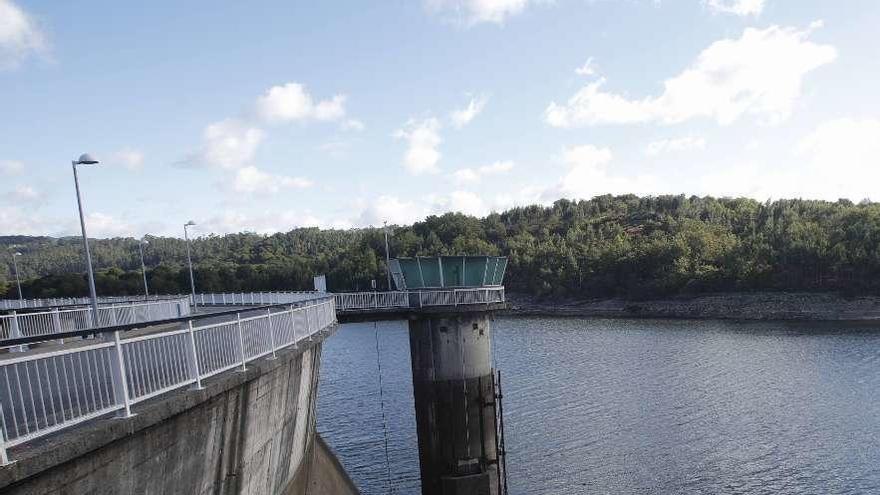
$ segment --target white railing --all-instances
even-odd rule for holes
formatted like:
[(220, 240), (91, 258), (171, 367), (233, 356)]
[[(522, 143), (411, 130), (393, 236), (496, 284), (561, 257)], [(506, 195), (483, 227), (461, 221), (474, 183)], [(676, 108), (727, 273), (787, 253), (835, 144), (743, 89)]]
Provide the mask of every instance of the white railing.
[(284, 291), (280, 292), (245, 292), (223, 293), (203, 293), (195, 294), (195, 303), (200, 306), (235, 305), (258, 305), (285, 304), (306, 301), (326, 297), (328, 294), (312, 291)]
[[(37, 336), (88, 329), (93, 327), (91, 306), (71, 308), (54, 308), (50, 311), (18, 313), (14, 310), (9, 314), (0, 315), (0, 339)], [(162, 299), (150, 302), (133, 302), (102, 305), (98, 307), (98, 320), (100, 326), (109, 326), (140, 323), (151, 321), (189, 316), (191, 312), (189, 297), (179, 297), (175, 299)]]
[[(91, 299), (87, 297), (80, 297), (78, 298), (60, 298), (16, 299), (0, 299), (0, 311), (6, 311), (16, 309), (47, 308), (60, 306), (91, 305)], [(152, 295), (147, 297), (143, 296), (103, 296), (97, 298), (99, 305), (125, 302), (146, 301), (153, 301), (179, 297), (181, 296), (158, 295)]]
[(351, 311), (365, 311), (371, 309), (417, 308), (435, 306), (451, 306), (501, 303), (505, 302), (504, 287), (489, 287), (485, 288), (473, 288), (438, 290), (382, 292), (334, 293), (338, 312)]
[(114, 340), (84, 346), (0, 360), (0, 463), (8, 464), (7, 449), (85, 421), (114, 412), (123, 417), (131, 416), (131, 405), (188, 385), (200, 390), (204, 379), (231, 369), (245, 369), (247, 363), (298, 343), (336, 323), (334, 300), (326, 296), (320, 301), (300, 307), (266, 309), (264, 314), (243, 318), (238, 314), (228, 321), (195, 327), (191, 319), (183, 329), (121, 339), (119, 330), (113, 333)]
[(366, 292), (344, 293), (334, 293), (333, 295), (336, 301), (336, 306), (339, 311), (375, 309), (404, 308), (410, 307), (410, 300), (409, 293), (404, 291), (396, 292)]

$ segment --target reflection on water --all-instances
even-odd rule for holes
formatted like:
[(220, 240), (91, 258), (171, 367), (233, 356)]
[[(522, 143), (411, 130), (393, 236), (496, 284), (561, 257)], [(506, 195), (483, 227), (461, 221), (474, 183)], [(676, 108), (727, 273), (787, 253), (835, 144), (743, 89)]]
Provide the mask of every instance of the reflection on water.
[[(708, 321), (500, 318), (494, 322), (496, 359), (503, 375), (510, 492), (514, 494), (649, 493), (880, 493), (880, 327), (821, 324), (743, 323)], [(345, 326), (325, 344), (319, 400), (319, 428), (365, 494), (388, 493), (378, 383), (374, 327), (372, 323)], [(418, 493), (418, 458), (405, 321), (378, 324), (392, 475), (395, 493)]]

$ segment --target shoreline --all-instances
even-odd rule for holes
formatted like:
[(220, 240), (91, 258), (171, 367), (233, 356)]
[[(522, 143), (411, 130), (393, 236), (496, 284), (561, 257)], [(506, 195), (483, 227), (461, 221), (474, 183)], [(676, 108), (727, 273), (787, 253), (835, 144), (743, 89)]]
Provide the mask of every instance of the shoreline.
[(849, 298), (832, 293), (780, 292), (734, 292), (675, 297), (652, 300), (635, 301), (620, 299), (591, 299), (587, 300), (538, 298), (522, 294), (508, 294), (509, 309), (502, 312), (504, 316), (517, 317), (540, 316), (566, 317), (633, 318), (675, 319), (702, 319), (753, 321), (880, 322), (880, 296), (861, 296)]

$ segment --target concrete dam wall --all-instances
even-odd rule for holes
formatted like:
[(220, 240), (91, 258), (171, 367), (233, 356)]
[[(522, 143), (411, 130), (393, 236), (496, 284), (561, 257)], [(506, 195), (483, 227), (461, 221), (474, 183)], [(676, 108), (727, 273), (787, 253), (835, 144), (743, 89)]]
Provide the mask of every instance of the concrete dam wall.
[(16, 454), (19, 461), (0, 470), (0, 491), (5, 494), (257, 494), (300, 495), (326, 493), (358, 493), (328, 448), (315, 435), (316, 403), (322, 345), (324, 334), (295, 348), (279, 352), (277, 359), (262, 359), (249, 364), (247, 371), (224, 373), (206, 382), (204, 391), (181, 390), (142, 404), (134, 412), (138, 415), (128, 419), (106, 418), (50, 437)]

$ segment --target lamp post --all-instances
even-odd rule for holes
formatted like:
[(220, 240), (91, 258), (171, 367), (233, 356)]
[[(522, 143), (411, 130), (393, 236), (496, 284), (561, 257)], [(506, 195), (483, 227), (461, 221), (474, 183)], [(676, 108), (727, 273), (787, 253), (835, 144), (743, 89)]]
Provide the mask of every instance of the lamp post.
[(99, 161), (87, 153), (82, 155), (76, 160), (72, 160), (72, 166), (76, 192), (84, 249), (86, 257), (86, 261), (92, 310), (92, 323), (95, 328), (99, 327), (99, 320), (97, 299), (94, 276), (87, 236), (77, 172), (77, 165), (91, 165), (100, 163)]
[(191, 285), (191, 289), (192, 305), (195, 306), (196, 305), (195, 292), (195, 288), (190, 248), (190, 240), (189, 242), (187, 227), (197, 225), (194, 221), (190, 220), (184, 224), (184, 228), (186, 247), (187, 257), (189, 270), (189, 274)]
[(22, 289), (21, 286), (19, 272), (16, 258), (23, 255), (19, 252), (13, 252), (12, 257), (13, 263), (18, 292), (19, 296), (19, 300), (22, 301), (23, 299)]
[(389, 291), (393, 290), (391, 282), (390, 261), (389, 247), (388, 238), (388, 230), (387, 221), (384, 221), (383, 224), (384, 236), (385, 240), (386, 262), (387, 282)]
[(144, 246), (150, 243), (143, 237), (138, 243), (139, 250), (140, 254), (140, 259), (142, 267), (142, 274), (143, 278), (145, 301), (149, 298), (148, 286), (146, 272), (144, 257)]

